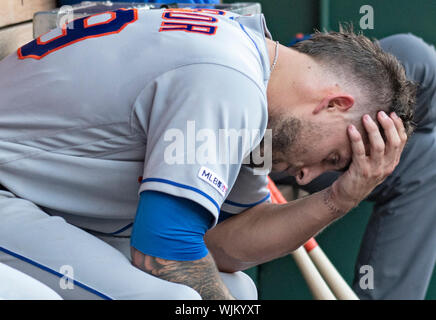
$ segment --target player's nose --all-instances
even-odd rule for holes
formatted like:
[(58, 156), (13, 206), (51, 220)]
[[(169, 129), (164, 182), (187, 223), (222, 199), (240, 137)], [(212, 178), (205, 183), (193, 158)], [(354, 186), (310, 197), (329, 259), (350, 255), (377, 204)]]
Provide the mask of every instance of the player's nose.
[(317, 167), (304, 167), (300, 169), (296, 173), (295, 178), (296, 180), (299, 185), (305, 185), (309, 183), (320, 175), (325, 171), (323, 168)]

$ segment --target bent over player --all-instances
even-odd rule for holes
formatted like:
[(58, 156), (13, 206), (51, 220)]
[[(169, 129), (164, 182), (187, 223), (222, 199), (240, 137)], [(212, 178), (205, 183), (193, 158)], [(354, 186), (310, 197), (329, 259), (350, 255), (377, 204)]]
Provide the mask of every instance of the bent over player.
[[(417, 36), (410, 34), (396, 34), (379, 40), (382, 49), (396, 56), (404, 66), (407, 78), (418, 84), (414, 122), (416, 127), (403, 153), (399, 164), (393, 173), (368, 196), (367, 200), (374, 202), (374, 209), (364, 235), (355, 270), (353, 289), (361, 299), (424, 299), (430, 282), (436, 260), (436, 219), (435, 210), (432, 204), (436, 186), (436, 173), (434, 166), (436, 159), (436, 135), (434, 129), (436, 121), (436, 50)], [(301, 188), (314, 192), (327, 188), (341, 174), (337, 172), (327, 172)], [(360, 288), (360, 268), (368, 264), (374, 268), (374, 288), (370, 290)], [(295, 183), (294, 178), (276, 172), (272, 177), (282, 183)]]
[[(225, 11), (201, 9), (192, 10), (172, 9), (153, 10), (121, 9), (78, 19), (27, 44), (0, 63), (0, 180), (4, 190), (0, 192), (0, 261), (33, 276), (66, 298), (145, 299), (256, 299), (257, 293), (254, 284), (242, 270), (289, 253), (333, 221), (343, 216), (363, 199), (394, 170), (412, 127), (414, 85), (405, 78), (404, 70), (397, 60), (364, 37), (351, 32), (319, 33), (311, 39), (305, 52), (287, 48), (271, 40), (262, 15), (240, 16)], [(327, 170), (342, 169), (346, 172), (330, 187), (304, 199), (284, 205), (269, 204), (266, 173), (260, 174), (256, 154), (271, 158), (273, 170), (286, 170), (300, 181), (309, 180)], [(227, 138), (215, 139), (231, 132), (255, 133), (236, 146)], [(59, 278), (73, 281), (74, 289), (59, 285)]]

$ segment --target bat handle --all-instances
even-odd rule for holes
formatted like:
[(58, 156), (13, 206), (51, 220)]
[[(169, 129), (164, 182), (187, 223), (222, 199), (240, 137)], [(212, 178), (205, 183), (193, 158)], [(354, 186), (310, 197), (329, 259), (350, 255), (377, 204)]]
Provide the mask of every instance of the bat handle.
[[(359, 300), (357, 296), (345, 281), (319, 246), (313, 237), (302, 246), (291, 253), (305, 280), (315, 299), (324, 300), (332, 300), (337, 298), (341, 300)], [(271, 201), (274, 203), (286, 203), (286, 200), (270, 177), (268, 177), (268, 185), (271, 195)]]
[(318, 245), (315, 239), (311, 238), (304, 246), (309, 256), (320, 273), (337, 298), (340, 300), (360, 300), (340, 274), (328, 258), (322, 249)]
[(298, 249), (291, 253), (300, 271), (308, 286), (311, 293), (316, 300), (336, 300), (336, 298), (320, 274), (307, 253), (303, 247), (299, 247)]

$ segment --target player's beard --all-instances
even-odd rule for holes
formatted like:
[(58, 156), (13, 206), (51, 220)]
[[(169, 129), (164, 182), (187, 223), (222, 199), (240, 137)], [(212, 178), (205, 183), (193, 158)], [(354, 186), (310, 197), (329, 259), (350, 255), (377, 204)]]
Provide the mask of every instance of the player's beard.
[(332, 133), (318, 124), (308, 120), (296, 118), (292, 115), (275, 115), (273, 114), (269, 117), (268, 126), (272, 131), (272, 164), (274, 170), (274, 166), (283, 163), (288, 165), (287, 171), (292, 174), (297, 172), (298, 169), (317, 154), (319, 145), (322, 144), (323, 139)]
[[(266, 149), (263, 138), (260, 145), (260, 152), (263, 157), (267, 156), (265, 154), (266, 150), (271, 150), (272, 166), (282, 163), (288, 164), (291, 171), (294, 171), (297, 167), (296, 163), (301, 163), (301, 158), (306, 155), (307, 155), (312, 145), (316, 145), (317, 141), (321, 141), (324, 131), (317, 125), (308, 121), (302, 120), (292, 115), (278, 114), (269, 114), (268, 123), (267, 128), (271, 130), (271, 144), (273, 145)], [(251, 161), (250, 166), (255, 167), (263, 166), (263, 164), (259, 165), (254, 165)]]
[(270, 114), (268, 121), (268, 129), (271, 129), (272, 133), (272, 165), (282, 162), (288, 162), (290, 158), (294, 152), (296, 148), (298, 139), (301, 135), (302, 125), (302, 121), (294, 116), (288, 115), (287, 116), (280, 114)]
[[(270, 139), (265, 140), (265, 136), (261, 141), (259, 145), (259, 152), (261, 157), (268, 157), (273, 160), (269, 163), (273, 165), (281, 162), (285, 162), (289, 161), (289, 157), (295, 148), (296, 142), (301, 131), (302, 123), (300, 120), (292, 116), (285, 116), (281, 114), (269, 114), (267, 128), (271, 132)], [(251, 152), (249, 166), (255, 168), (265, 167), (265, 163), (257, 163), (253, 161), (253, 155)], [(269, 143), (270, 145), (266, 147), (265, 143)]]

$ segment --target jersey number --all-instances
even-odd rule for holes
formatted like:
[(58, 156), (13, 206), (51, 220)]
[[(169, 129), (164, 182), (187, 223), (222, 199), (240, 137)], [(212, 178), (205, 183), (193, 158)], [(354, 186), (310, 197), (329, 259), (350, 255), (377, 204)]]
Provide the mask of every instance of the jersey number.
[(18, 49), (17, 54), (20, 59), (33, 58), (38, 60), (55, 51), (80, 41), (90, 38), (94, 38), (117, 33), (124, 29), (127, 25), (137, 20), (137, 9), (118, 9), (120, 10), (110, 11), (74, 20), (70, 24), (66, 24), (60, 29), (56, 29), (46, 34), (41, 36)]

